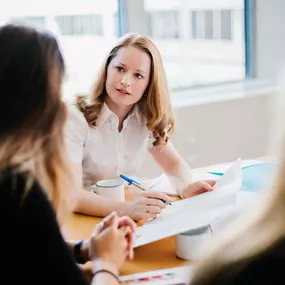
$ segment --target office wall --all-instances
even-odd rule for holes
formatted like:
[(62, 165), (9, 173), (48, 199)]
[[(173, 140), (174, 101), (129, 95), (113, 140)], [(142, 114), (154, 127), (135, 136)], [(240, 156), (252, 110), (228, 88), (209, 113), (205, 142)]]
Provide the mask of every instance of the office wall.
[[(175, 109), (176, 125), (176, 130), (172, 138), (173, 143), (181, 154), (193, 168), (199, 167), (211, 164), (235, 160), (239, 157), (244, 158), (254, 158), (264, 156), (267, 154), (271, 142), (270, 135), (273, 114), (272, 110), (273, 106), (272, 93), (250, 97), (198, 105), (194, 106), (187, 106)], [(140, 172), (142, 176), (151, 177), (160, 173), (160, 170), (148, 154), (148, 156)]]

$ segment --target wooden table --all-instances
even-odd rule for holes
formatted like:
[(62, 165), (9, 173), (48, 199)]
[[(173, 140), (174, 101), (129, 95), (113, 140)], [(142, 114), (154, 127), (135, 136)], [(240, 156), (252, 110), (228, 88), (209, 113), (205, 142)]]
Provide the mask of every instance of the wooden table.
[[(175, 250), (175, 237), (171, 237), (137, 248), (135, 251), (135, 258), (132, 262), (127, 261), (122, 268), (120, 274), (124, 275), (143, 272), (154, 270), (162, 269), (186, 265), (190, 265), (191, 262), (180, 259), (176, 257)], [(63, 231), (67, 239), (85, 239), (89, 237), (94, 227), (101, 219), (97, 217), (88, 216), (79, 214), (72, 214), (63, 229)], [(127, 194), (126, 200), (131, 200), (134, 195), (134, 189), (131, 193), (129, 188), (126, 192)], [(258, 160), (268, 161), (268, 158), (262, 158)], [(207, 167), (202, 169), (207, 170)]]
[[(170, 237), (135, 249), (135, 257), (133, 261), (126, 261), (123, 267), (121, 268), (120, 273), (122, 275), (144, 272), (148, 271), (180, 266), (191, 264), (191, 262), (180, 259), (176, 257), (175, 250), (175, 237)], [(73, 213), (67, 220), (65, 225), (63, 227), (63, 232), (65, 237), (72, 240), (83, 239), (89, 238), (95, 226), (101, 219), (101, 218), (85, 215)], [(127, 190), (127, 200), (131, 200), (130, 196)], [(87, 264), (86, 267), (91, 266)]]

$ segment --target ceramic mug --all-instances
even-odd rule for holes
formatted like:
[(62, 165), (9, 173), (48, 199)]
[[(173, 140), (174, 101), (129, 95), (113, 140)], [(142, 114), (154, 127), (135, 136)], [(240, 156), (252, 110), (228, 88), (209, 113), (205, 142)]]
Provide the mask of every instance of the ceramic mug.
[(210, 225), (209, 225), (181, 233), (176, 236), (176, 255), (180, 258), (187, 260), (195, 260), (200, 259), (201, 255), (202, 252), (205, 246), (205, 245), (209, 244), (212, 237), (212, 231)]
[(122, 180), (118, 179), (104, 179), (106, 180), (101, 180), (96, 183), (95, 186), (96, 187), (92, 186), (92, 190), (97, 194), (101, 196), (107, 197), (114, 200), (121, 201), (125, 201), (125, 194), (124, 183)]

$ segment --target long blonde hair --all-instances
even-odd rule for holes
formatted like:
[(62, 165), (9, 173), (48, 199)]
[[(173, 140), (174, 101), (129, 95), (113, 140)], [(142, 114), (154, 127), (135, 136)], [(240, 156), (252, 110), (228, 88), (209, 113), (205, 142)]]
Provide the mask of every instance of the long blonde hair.
[(102, 107), (105, 100), (106, 92), (105, 86), (108, 66), (113, 58), (116, 56), (119, 49), (125, 47), (133, 46), (147, 53), (151, 59), (151, 67), (150, 80), (144, 95), (138, 103), (140, 112), (146, 117), (148, 130), (152, 132), (155, 139), (154, 145), (164, 145), (168, 139), (167, 133), (171, 132), (174, 127), (174, 122), (167, 84), (166, 78), (161, 57), (160, 52), (151, 40), (144, 36), (136, 34), (126, 34), (112, 49), (106, 59), (101, 70), (99, 77), (94, 87), (92, 94), (87, 96), (77, 96), (77, 107), (84, 115), (87, 121), (91, 125), (96, 126), (96, 121), (100, 113)]
[[(282, 147), (280, 156), (281, 162), (274, 181), (273, 185), (262, 193), (260, 199), (256, 200), (257, 206), (253, 205), (238, 219), (228, 229), (225, 233), (222, 233), (216, 237), (217, 240), (213, 244), (206, 256), (197, 265), (197, 269), (193, 279), (190, 285), (223, 284), (228, 284), (227, 282), (232, 281), (249, 264), (265, 253), (285, 238), (285, 222), (284, 224), (285, 213), (285, 148)], [(282, 142), (282, 146), (285, 146), (285, 136)]]
[(40, 32), (28, 27), (12, 25), (7, 25), (0, 28), (0, 96), (1, 100), (0, 109), (0, 169), (1, 173), (6, 167), (20, 166), (21, 171), (27, 172), (31, 183), (37, 180), (46, 193), (59, 217), (64, 215), (66, 207), (66, 196), (65, 191), (68, 187), (71, 176), (67, 165), (65, 152), (63, 131), (66, 115), (66, 108), (60, 97), (61, 78), (64, 71), (64, 62), (57, 43), (53, 36)]

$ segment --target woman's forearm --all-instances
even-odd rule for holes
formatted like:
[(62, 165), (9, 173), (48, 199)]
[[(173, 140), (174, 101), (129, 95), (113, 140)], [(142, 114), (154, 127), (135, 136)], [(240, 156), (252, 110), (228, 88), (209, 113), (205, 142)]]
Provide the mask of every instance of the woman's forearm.
[(77, 192), (74, 198), (74, 201), (72, 207), (72, 211), (75, 212), (91, 215), (96, 216), (104, 217), (108, 215), (114, 211), (117, 211), (118, 215), (121, 215), (120, 211), (124, 206), (126, 204), (125, 202), (121, 202), (115, 201), (110, 199), (85, 190), (82, 188), (77, 191)]
[(97, 195), (93, 192), (85, 190), (82, 186), (82, 168), (81, 164), (74, 164), (72, 168), (74, 180), (74, 187), (72, 190), (72, 211), (88, 215), (104, 217), (115, 211), (120, 215), (120, 210), (124, 207), (125, 203), (123, 202), (114, 201), (105, 197)]
[(186, 162), (182, 161), (180, 161), (174, 165), (166, 171), (165, 172), (169, 179), (172, 185), (177, 191), (181, 196), (182, 191), (190, 184), (193, 182), (192, 174), (192, 170), (191, 169)]

